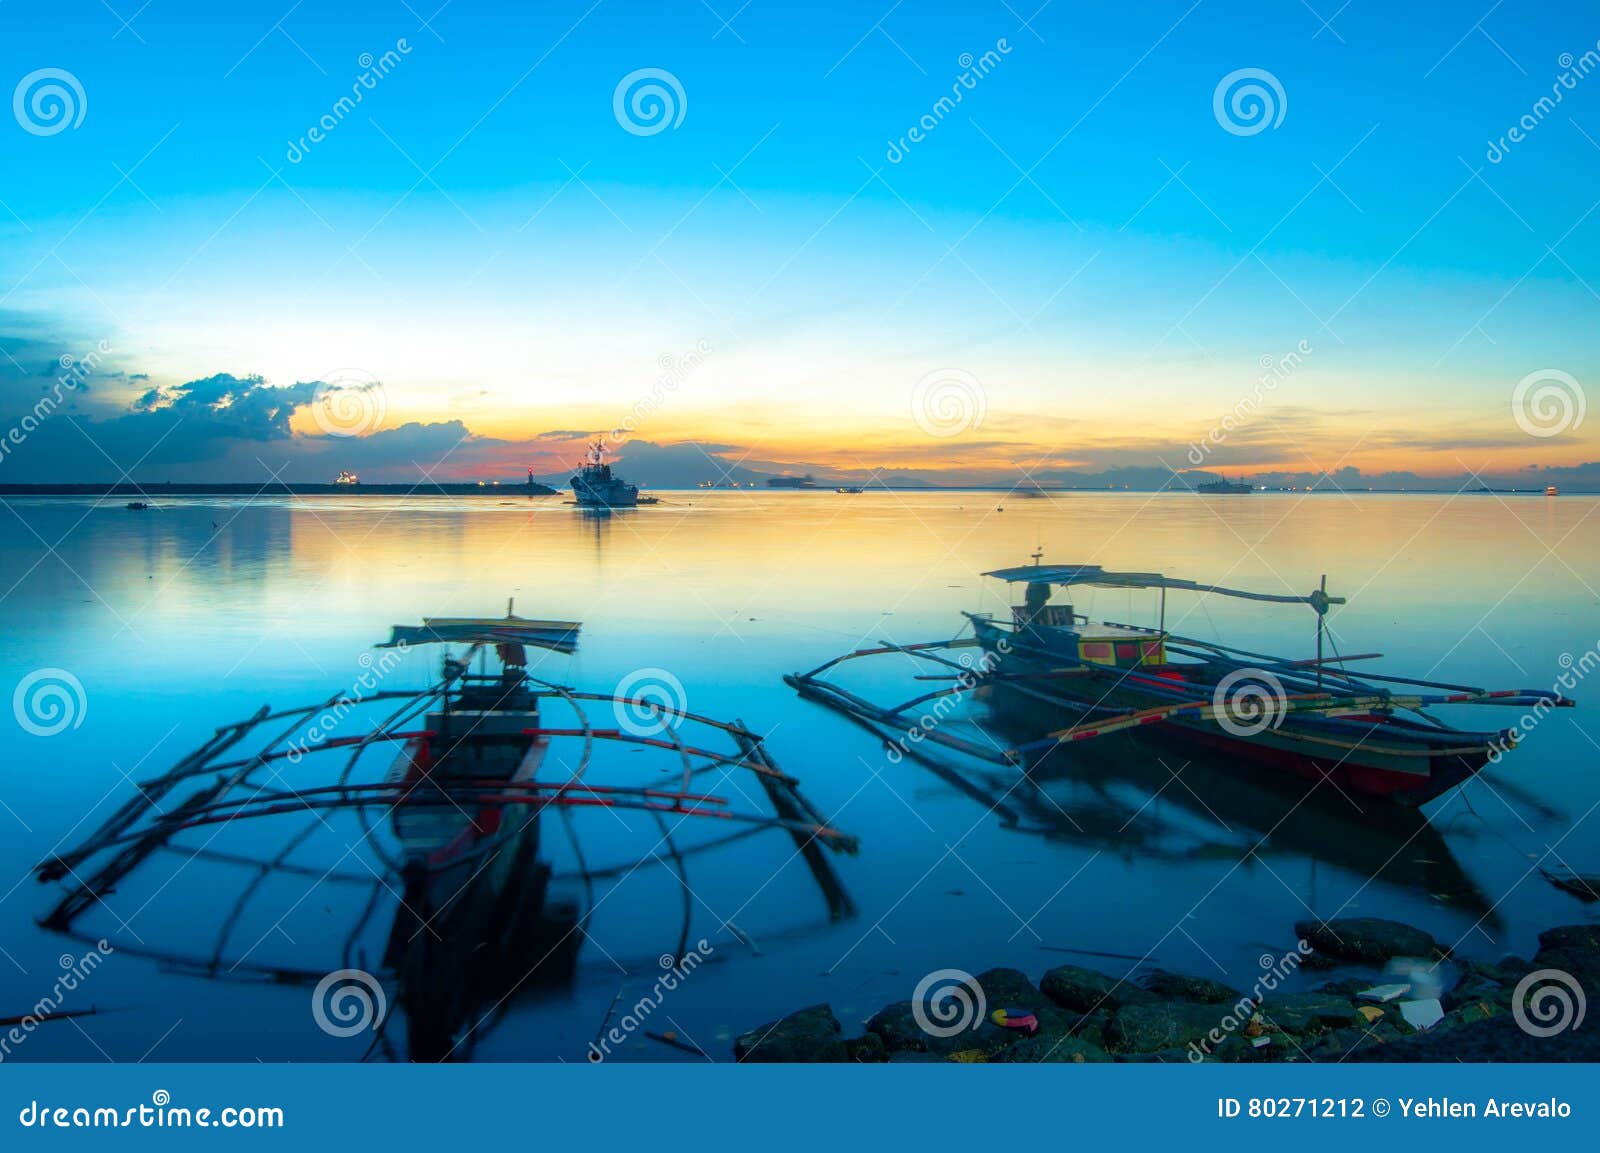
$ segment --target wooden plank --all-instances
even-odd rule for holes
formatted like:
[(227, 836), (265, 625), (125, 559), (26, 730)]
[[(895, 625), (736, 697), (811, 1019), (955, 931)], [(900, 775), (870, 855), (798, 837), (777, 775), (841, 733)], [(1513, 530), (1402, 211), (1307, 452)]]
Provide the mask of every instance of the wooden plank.
[[(746, 758), (772, 771), (757, 774), (778, 816), (788, 822), (792, 838), (824, 895), (833, 920), (852, 918), (857, 914), (857, 909), (830, 862), (819, 846), (815, 833), (803, 832), (799, 825), (825, 826), (829, 824), (797, 794), (760, 744), (740, 723), (732, 733)], [(853, 839), (839, 843), (837, 847), (853, 852), (854, 844)]]

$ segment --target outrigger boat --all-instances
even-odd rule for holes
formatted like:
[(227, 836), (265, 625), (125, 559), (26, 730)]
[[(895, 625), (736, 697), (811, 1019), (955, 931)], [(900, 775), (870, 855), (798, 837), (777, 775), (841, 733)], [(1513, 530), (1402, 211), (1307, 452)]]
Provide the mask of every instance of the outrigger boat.
[[(1405, 805), (1422, 805), (1462, 783), (1518, 740), (1517, 729), (1470, 731), (1451, 728), (1428, 713), (1435, 706), (1465, 704), (1504, 705), (1540, 710), (1574, 704), (1556, 692), (1533, 689), (1494, 690), (1378, 673), (1354, 674), (1342, 666), (1382, 654), (1327, 655), (1326, 613), (1344, 600), (1326, 593), (1326, 581), (1307, 595), (1250, 592), (1145, 572), (1113, 572), (1092, 564), (1044, 565), (1037, 553), (1032, 564), (983, 574), (1025, 588), (1024, 600), (1006, 620), (989, 613), (966, 613), (973, 638), (859, 650), (785, 680), (804, 695), (883, 726), (912, 727), (924, 739), (1027, 767), (1058, 747), (1135, 730), (1210, 748), (1271, 770), (1334, 785), (1350, 794), (1380, 797)], [(1261, 603), (1308, 605), (1316, 615), (1316, 658), (1293, 660), (1172, 634), (1164, 626), (1168, 591), (1227, 596)], [(1049, 731), (1011, 747), (994, 750), (918, 722), (930, 702), (975, 688), (1022, 697)], [(880, 707), (820, 677), (840, 662), (893, 652), (935, 661), (957, 671), (957, 684), (888, 708)], [(1160, 618), (1156, 628), (1092, 621), (1069, 604), (1050, 603), (1053, 588), (1074, 586), (1160, 590)], [(977, 672), (939, 650), (981, 647), (985, 663)]]
[[(476, 949), (464, 953), (458, 942), (481, 942), (486, 925), (509, 933), (524, 909), (546, 907), (550, 869), (538, 862), (540, 807), (532, 794), (551, 741), (540, 730), (539, 697), (527, 678), (527, 646), (571, 654), (581, 626), (576, 622), (523, 620), (509, 615), (506, 619), (425, 619), (421, 627), (395, 626), (384, 649), (436, 643), (468, 645), (464, 660), (445, 656), (444, 676), (455, 679), (455, 690), (441, 694), (420, 731), (407, 738), (385, 779), (406, 802), (392, 805), (389, 818), (399, 849), (400, 900), (385, 952), (385, 965), (395, 973), (408, 1016), (408, 1051), (425, 1059), (452, 1051), (454, 1029), (476, 1010), (481, 991), (499, 983), (479, 968), (486, 955)], [(470, 673), (471, 657), (491, 643), (502, 667), (498, 676)], [(571, 929), (559, 939), (560, 968), (569, 969), (579, 942)], [(577, 918), (569, 909), (561, 920), (574, 927)]]
[[(144, 782), (95, 833), (36, 866), (39, 881), (63, 883), (65, 891), (39, 924), (80, 941), (108, 939), (116, 951), (207, 979), (319, 984), (340, 969), (391, 985), (406, 1021), (405, 1057), (428, 1061), (467, 1058), (519, 990), (570, 983), (599, 885), (657, 865), (673, 869), (687, 894), (687, 858), (770, 829), (788, 833), (835, 920), (856, 911), (824, 850), (854, 853), (856, 840), (830, 826), (774, 761), (757, 733), (650, 699), (581, 691), (530, 675), (527, 649), (573, 653), (581, 627), (575, 622), (505, 618), (431, 618), (416, 626), (395, 626), (381, 661), (365, 655), (363, 689), (226, 725), (166, 773)], [(199, 902), (211, 901), (228, 876), (241, 883), (209, 946), (161, 946), (128, 927), (149, 903), (120, 913), (107, 902), (163, 892), (194, 865), (224, 874), (205, 877)], [(661, 836), (636, 860), (591, 862), (581, 850), (573, 815), (592, 809), (648, 815)], [(440, 679), (423, 691), (378, 688), (413, 645), (447, 645)], [(697, 784), (697, 777), (753, 776), (772, 811), (749, 810)], [(540, 846), (547, 813), (560, 816), (575, 867), (556, 873)], [(353, 921), (335, 950), (320, 917), (342, 903)], [(686, 900), (673, 958), (689, 950), (691, 906)], [(305, 767), (343, 760), (337, 775), (301, 780)], [(389, 907), (380, 961), (368, 961), (367, 950)], [(587, 716), (592, 704), (629, 725), (604, 727)], [(604, 754), (666, 753), (677, 774), (664, 780), (659, 758)], [(265, 827), (305, 818), (285, 842)], [(280, 938), (296, 942), (290, 960), (268, 956)], [(395, 1055), (381, 1021), (372, 1049)], [(724, 830), (690, 841), (692, 825)], [(386, 769), (374, 753), (399, 749)], [(644, 778), (607, 779), (618, 769)]]

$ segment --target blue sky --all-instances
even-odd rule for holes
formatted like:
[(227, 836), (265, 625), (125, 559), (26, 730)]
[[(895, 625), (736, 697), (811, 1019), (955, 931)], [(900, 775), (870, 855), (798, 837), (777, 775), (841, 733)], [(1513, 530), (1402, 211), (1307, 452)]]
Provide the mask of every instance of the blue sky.
[[(862, 466), (1001, 469), (1042, 457), (1084, 468), (1172, 459), (1253, 391), (1263, 359), (1314, 349), (1216, 460), (1237, 467), (1523, 467), (1599, 460), (1592, 421), (1531, 438), (1509, 418), (1514, 385), (1549, 368), (1592, 382), (1600, 273), (1600, 77), (1584, 77), (1494, 164), (1485, 155), (1600, 37), (1600, 15), (1578, 3), (1177, 2), (1095, 7), (1010, 2), (780, 5), (770, 0), (582, 0), (523, 6), (470, 0), (201, 4), (9, 0), (0, 6), (0, 74), (8, 89), (41, 67), (70, 71), (85, 93), (82, 123), (46, 136), (0, 120), (0, 341), (8, 402), (29, 397), (30, 354), (106, 341), (115, 352), (75, 405), (84, 421), (116, 422), (143, 392), (224, 373), (282, 388), (357, 369), (384, 389), (382, 436), (414, 423), (406, 449), (470, 439), (453, 462), (466, 471), (523, 458), (540, 431), (613, 428), (689, 349), (711, 348), (637, 431), (642, 438), (720, 442), (761, 461), (838, 463), (841, 443)], [(618, 80), (642, 67), (670, 72), (684, 92), (682, 123), (650, 136), (626, 132), (612, 110)], [(1220, 79), (1245, 67), (1271, 73), (1284, 93), (1281, 123), (1252, 135), (1225, 131), (1212, 102)], [(933, 437), (913, 418), (917, 381), (952, 370), (981, 389), (982, 425)], [(205, 437), (254, 437), (281, 454), (319, 431), (301, 412), (288, 427), (181, 429), (162, 457), (188, 444), (199, 468), (237, 455)], [(1005, 43), (995, 65), (893, 163), (885, 154), (958, 83), (963, 61)], [(397, 61), (321, 141), (294, 148), (359, 80), (364, 52)]]

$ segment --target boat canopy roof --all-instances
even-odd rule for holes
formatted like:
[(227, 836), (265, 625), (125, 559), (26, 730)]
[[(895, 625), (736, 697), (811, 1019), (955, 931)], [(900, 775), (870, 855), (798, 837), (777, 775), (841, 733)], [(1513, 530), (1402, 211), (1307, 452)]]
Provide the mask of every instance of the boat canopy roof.
[(568, 653), (575, 652), (581, 623), (577, 622), (526, 619), (515, 617), (499, 618), (425, 618), (420, 626), (394, 625), (389, 641), (378, 646), (386, 648), (415, 644), (448, 643), (482, 644), (517, 643)]
[(1326, 612), (1329, 605), (1346, 603), (1343, 597), (1331, 597), (1319, 589), (1305, 595), (1261, 593), (1205, 584), (1152, 572), (1123, 572), (1109, 571), (1098, 565), (1084, 564), (1051, 565), (1033, 564), (991, 571), (983, 575), (1014, 583), (1072, 585), (1118, 588), (1158, 588), (1217, 594), (1261, 602), (1310, 605), (1320, 614)]

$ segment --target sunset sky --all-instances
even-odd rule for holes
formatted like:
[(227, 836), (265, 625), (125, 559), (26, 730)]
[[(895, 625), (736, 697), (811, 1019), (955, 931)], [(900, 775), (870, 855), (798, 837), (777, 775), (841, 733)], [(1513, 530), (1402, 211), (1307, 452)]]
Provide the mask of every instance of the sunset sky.
[[(1447, 475), (1600, 462), (1600, 414), (1578, 419), (1600, 371), (1600, 23), (1591, 5), (1178, 0), (1106, 6), (1022, 3), (557, 0), (516, 9), (466, 0), (245, 0), (232, 4), (12, 0), (0, 6), (0, 77), (15, 97), (0, 132), (0, 417), (10, 427), (53, 385), (62, 355), (95, 362), (82, 387), (0, 461), (0, 480), (256, 478), (289, 462), (285, 477), (317, 480), (346, 460), (373, 479), (559, 474), (585, 435), (625, 425), (656, 446), (688, 441), (751, 468), (909, 469), (948, 480), (1011, 476), (1020, 470), (1194, 465), (1192, 450), (1248, 397), (1258, 401), (1204, 453), (1204, 466), (1244, 473), (1350, 467)], [(1266, 126), (1233, 123), (1218, 83), (1241, 68), (1268, 73), (1282, 92)], [(43, 68), (70, 73), (81, 122), (40, 127), (22, 82)], [(671, 74), (672, 124), (632, 123), (618, 83), (640, 68)], [(330, 384), (364, 409), (358, 437), (331, 436), (318, 411)], [(1545, 388), (1565, 407), (1532, 433), (1513, 406)], [(83, 34), (62, 41), (64, 7)]]

